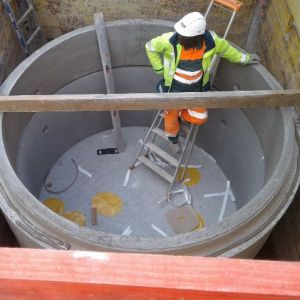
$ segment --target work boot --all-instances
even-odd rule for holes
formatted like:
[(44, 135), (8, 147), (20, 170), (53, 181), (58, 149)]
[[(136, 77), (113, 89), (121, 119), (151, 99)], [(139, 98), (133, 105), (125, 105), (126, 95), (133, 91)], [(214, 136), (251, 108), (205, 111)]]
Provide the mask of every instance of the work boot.
[(181, 144), (179, 142), (179, 134), (177, 134), (177, 135), (173, 137), (174, 136), (169, 136), (168, 139), (169, 145), (172, 151), (172, 152), (176, 153), (180, 153), (182, 151), (181, 146)]
[(182, 145), (178, 142), (175, 143), (169, 140), (169, 146), (173, 153), (181, 153), (182, 149), (181, 146)]

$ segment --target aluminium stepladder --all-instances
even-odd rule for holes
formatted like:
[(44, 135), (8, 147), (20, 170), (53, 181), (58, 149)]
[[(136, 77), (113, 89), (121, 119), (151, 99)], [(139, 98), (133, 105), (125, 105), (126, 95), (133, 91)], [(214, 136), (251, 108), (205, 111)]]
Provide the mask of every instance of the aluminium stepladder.
[[(158, 136), (163, 139), (168, 140), (168, 138), (160, 127), (164, 116), (162, 110), (159, 110), (142, 143), (142, 145), (135, 160), (129, 169), (132, 170), (136, 167), (138, 161), (146, 166), (170, 183), (167, 193), (166, 199), (172, 204), (176, 206), (181, 206), (186, 204), (176, 205), (171, 201), (170, 196), (172, 193), (180, 168), (183, 168), (179, 179), (181, 183), (184, 179), (187, 168), (189, 163), (196, 137), (198, 132), (199, 126), (191, 123), (188, 125), (184, 123), (185, 138), (181, 155), (180, 155), (179, 159), (177, 159), (159, 147), (155, 142), (156, 137)], [(226, 38), (236, 15), (242, 4), (241, 2), (233, 0), (212, 0), (209, 5), (205, 17), (206, 19), (214, 5), (222, 8), (231, 12), (232, 14), (228, 25), (222, 38)], [(164, 160), (167, 164), (175, 169), (173, 174), (171, 174), (158, 165), (149, 158), (149, 152), (154, 153)], [(213, 81), (217, 66), (219, 61), (217, 56), (215, 56), (212, 61), (210, 71)]]
[[(36, 13), (33, 4), (31, 0), (25, 0), (21, 1), (23, 6), (25, 7), (25, 11), (18, 20), (10, 4), (11, 0), (1, 0), (5, 10), (8, 16), (13, 28), (15, 32), (19, 43), (26, 57), (28, 57), (32, 52), (32, 48), (30, 47), (34, 39), (37, 38), (38, 34), (41, 34), (41, 28), (38, 23)], [(30, 36), (26, 39), (23, 30), (23, 26), (26, 22), (30, 22), (30, 26), (26, 26), (33, 30), (30, 32)], [(45, 42), (43, 35), (43, 42)]]

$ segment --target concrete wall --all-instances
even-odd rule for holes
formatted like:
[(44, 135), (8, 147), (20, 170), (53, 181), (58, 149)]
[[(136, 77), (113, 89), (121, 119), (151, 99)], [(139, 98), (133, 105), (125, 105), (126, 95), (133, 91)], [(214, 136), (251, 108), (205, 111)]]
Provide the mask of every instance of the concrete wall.
[(13, 29), (3, 8), (2, 4), (0, 4), (0, 62), (0, 85), (1, 83), (1, 79), (2, 75), (5, 78), (22, 60), (24, 58)]
[[(262, 58), (262, 62), (273, 75), (282, 85), (285, 89), (295, 89), (300, 88), (300, 0), (269, 0), (266, 7), (260, 9), (263, 20), (258, 39), (257, 48)], [(264, 259), (289, 260), (300, 261), (300, 192), (299, 190), (292, 204), (285, 215), (275, 228), (267, 242), (258, 257)], [(300, 107), (296, 107), (299, 113)]]
[[(103, 1), (92, 0), (88, 1), (82, 0), (75, 1), (71, 0), (33, 0), (38, 12), (44, 30), (48, 38), (54, 38), (62, 34), (80, 27), (93, 24), (93, 13), (101, 11), (103, 12), (106, 20), (113, 20), (130, 18), (161, 19), (175, 21), (188, 12), (195, 11), (205, 12), (208, 6), (209, 0), (185, 0), (187, 1), (175, 0), (150, 1), (146, 0), (101, 0)], [(238, 44), (242, 46), (246, 39), (256, 0), (247, 0), (239, 13), (231, 32), (230, 39)], [(209, 20), (212, 28), (217, 32), (222, 33), (224, 27), (228, 19), (228, 13), (222, 14), (216, 9)]]
[(270, 0), (263, 12), (263, 22), (258, 40), (258, 49), (264, 64), (277, 80), (281, 83), (284, 88), (300, 88), (300, 0)]

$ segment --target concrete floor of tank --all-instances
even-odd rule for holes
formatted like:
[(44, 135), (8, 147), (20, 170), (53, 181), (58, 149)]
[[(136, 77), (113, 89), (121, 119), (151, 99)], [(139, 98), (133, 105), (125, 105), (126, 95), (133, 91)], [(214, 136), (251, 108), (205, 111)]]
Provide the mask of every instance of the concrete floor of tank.
[[(144, 165), (139, 165), (131, 173), (127, 186), (123, 188), (123, 184), (128, 168), (133, 162), (141, 146), (139, 140), (143, 139), (147, 131), (146, 127), (124, 127), (122, 131), (126, 145), (126, 150), (121, 154), (97, 155), (97, 149), (114, 147), (111, 129), (89, 137), (73, 146), (53, 165), (47, 177), (47, 181), (51, 180), (52, 184), (51, 191), (60, 191), (67, 189), (60, 193), (50, 193), (42, 186), (39, 199), (42, 201), (53, 196), (60, 199), (65, 203), (65, 211), (79, 210), (85, 215), (86, 225), (94, 229), (117, 234), (122, 234), (127, 227), (131, 226), (132, 236), (155, 237), (162, 236), (151, 227), (152, 223), (169, 236), (177, 235), (166, 220), (166, 212), (175, 207), (166, 201), (158, 203), (165, 195), (170, 184)], [(192, 196), (192, 205), (196, 212), (201, 214), (205, 222), (205, 226), (218, 222), (219, 217), (224, 199), (223, 195), (206, 198), (207, 194), (218, 193), (224, 193), (227, 185), (227, 178), (213, 158), (202, 149), (195, 145), (189, 165), (202, 165), (199, 170), (201, 178), (198, 184), (188, 188)], [(110, 192), (118, 195), (123, 200), (123, 207), (120, 213), (112, 217), (97, 215), (98, 222), (96, 226), (91, 225), (91, 217), (90, 213), (91, 201), (94, 195), (100, 192)], [(224, 214), (224, 218), (236, 211), (236, 203), (231, 189)], [(157, 138), (161, 148), (171, 153), (165, 140)], [(75, 165), (72, 160), (76, 161)]]

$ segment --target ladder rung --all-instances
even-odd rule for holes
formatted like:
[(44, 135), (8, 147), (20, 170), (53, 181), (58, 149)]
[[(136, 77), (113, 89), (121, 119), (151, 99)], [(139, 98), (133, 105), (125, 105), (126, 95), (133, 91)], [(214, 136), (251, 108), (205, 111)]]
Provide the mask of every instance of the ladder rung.
[[(164, 132), (164, 131), (157, 127), (156, 127), (152, 129), (152, 133), (153, 132), (158, 135), (162, 138), (168, 141), (168, 138)], [(184, 132), (186, 136), (187, 136), (190, 129), (189, 125), (186, 123), (181, 123), (181, 132)]]
[(173, 181), (173, 177), (167, 172), (158, 166), (147, 158), (144, 156), (142, 155), (138, 157), (138, 160), (144, 164), (149, 168), (162, 177), (166, 180), (171, 183)]
[(168, 140), (168, 138), (165, 133), (164, 131), (157, 127), (156, 127), (152, 129), (153, 132), (161, 137), (166, 140)]
[(26, 44), (27, 45), (29, 45), (41, 29), (42, 28), (38, 27), (36, 29), (27, 41)]
[(26, 11), (18, 21), (18, 23), (17, 21), (18, 25), (22, 24), (26, 19), (31, 11), (32, 11), (33, 7), (30, 5), (28, 9)]
[(154, 152), (164, 159), (172, 165), (176, 167), (178, 165), (178, 161), (172, 156), (160, 148), (156, 145), (152, 143), (148, 142), (144, 145)]

